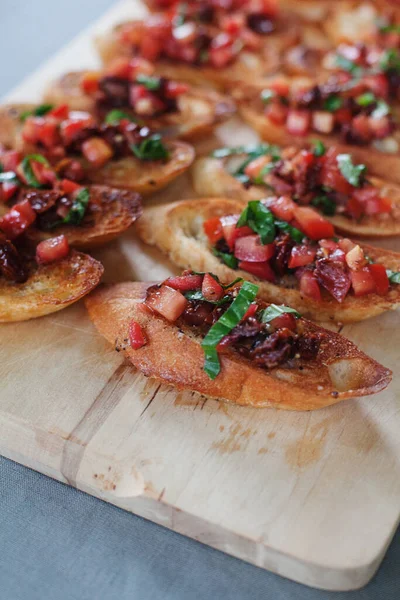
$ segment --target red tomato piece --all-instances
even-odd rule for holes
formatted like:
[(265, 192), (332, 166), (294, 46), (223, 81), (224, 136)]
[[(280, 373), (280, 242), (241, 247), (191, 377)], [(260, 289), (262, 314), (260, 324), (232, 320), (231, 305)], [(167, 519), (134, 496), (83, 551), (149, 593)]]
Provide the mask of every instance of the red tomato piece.
[(296, 319), (293, 314), (288, 313), (284, 313), (271, 321), (270, 324), (273, 328), (277, 330), (277, 329), (286, 328), (292, 331), (296, 330)]
[(392, 205), (390, 199), (381, 197), (379, 190), (373, 186), (366, 186), (354, 190), (352, 196), (361, 207), (363, 214), (370, 215), (392, 212)]
[(184, 291), (195, 290), (201, 288), (203, 279), (203, 275), (189, 274), (173, 277), (171, 277), (166, 280), (166, 285), (172, 288), (177, 290)]
[(299, 224), (302, 231), (312, 240), (318, 240), (325, 238), (333, 237), (335, 232), (332, 224), (321, 215), (311, 208), (300, 206), (296, 206), (294, 214), (296, 220)]
[(320, 240), (319, 241), (319, 246), (322, 248), (326, 249), (330, 253), (331, 253), (338, 249), (339, 245), (334, 240), (328, 239), (322, 239)]
[(347, 214), (349, 214), (352, 218), (356, 219), (360, 219), (363, 216), (364, 212), (364, 208), (362, 204), (353, 196), (348, 200), (348, 201), (345, 209)]
[(60, 130), (63, 141), (65, 145), (69, 145), (77, 136), (83, 129), (92, 126), (94, 122), (93, 117), (85, 113), (81, 113), (78, 118), (75, 112), (74, 118), (69, 118), (61, 122)]
[(152, 309), (171, 322), (175, 321), (179, 318), (186, 308), (188, 304), (188, 300), (182, 295), (180, 291), (174, 289), (166, 285), (162, 285), (159, 289), (153, 292), (146, 300), (146, 304)]
[(75, 182), (68, 179), (63, 179), (61, 182), (61, 186), (64, 193), (67, 194), (73, 193), (75, 191), (83, 187), (79, 184)]
[(367, 266), (357, 271), (350, 271), (351, 281), (352, 285), (355, 296), (362, 296), (376, 291), (376, 287), (375, 280), (368, 266)]
[(389, 92), (389, 82), (387, 77), (383, 74), (375, 74), (363, 77), (363, 83), (376, 97), (385, 99), (388, 98)]
[(220, 220), (223, 232), (223, 235), (230, 249), (233, 250), (236, 237), (237, 233), (236, 232), (236, 225), (240, 215), (228, 215), (226, 216), (221, 216)]
[(202, 286), (202, 294), (206, 300), (211, 301), (217, 301), (221, 299), (224, 295), (224, 291), (223, 287), (219, 284), (213, 276), (208, 273), (204, 275)]
[(314, 300), (318, 302), (321, 301), (321, 292), (320, 287), (317, 280), (314, 275), (311, 271), (305, 270), (302, 274), (300, 278), (300, 293), (309, 298)]
[(255, 179), (259, 176), (261, 172), (264, 167), (271, 162), (271, 157), (267, 156), (260, 156), (253, 160), (245, 167), (244, 172), (250, 179)]
[(111, 146), (105, 141), (101, 138), (92, 137), (85, 141), (82, 145), (82, 152), (85, 158), (95, 167), (100, 168), (110, 160), (113, 156), (113, 150)]
[(15, 172), (18, 166), (22, 159), (22, 154), (17, 151), (7, 151), (0, 154), (0, 163), (2, 166), (4, 171), (11, 171)]
[(0, 220), (0, 228), (10, 240), (14, 239), (24, 232), (30, 225), (32, 225), (36, 218), (36, 214), (28, 200), (25, 200), (20, 203), (14, 205)]
[(389, 290), (390, 283), (387, 275), (385, 266), (381, 264), (375, 263), (377, 264), (372, 264), (368, 265), (369, 270), (374, 280), (375, 284), (375, 289), (376, 293), (383, 296), (387, 294)]
[(274, 215), (279, 219), (289, 222), (294, 218), (294, 212), (297, 206), (295, 202), (288, 196), (282, 196), (268, 202), (268, 207)]
[(213, 245), (224, 236), (221, 221), (219, 217), (212, 217), (203, 223), (203, 227), (206, 234), (211, 244)]
[(290, 109), (287, 116), (286, 127), (289, 134), (295, 136), (305, 136), (309, 132), (311, 121), (311, 112), (307, 110)]
[(289, 268), (292, 269), (304, 266), (313, 262), (315, 258), (316, 254), (316, 248), (306, 245), (299, 245), (292, 248), (290, 259), (288, 265)]
[(282, 104), (278, 102), (270, 102), (265, 109), (265, 114), (266, 118), (270, 120), (274, 125), (280, 126), (285, 124), (288, 115), (288, 111), (287, 107)]
[(181, 82), (167, 81), (165, 85), (165, 96), (173, 99), (178, 97), (183, 94), (187, 93), (190, 87), (186, 84)]
[(63, 120), (68, 118), (69, 114), (69, 106), (66, 104), (62, 104), (58, 106), (53, 108), (48, 114), (57, 119)]
[(246, 271), (250, 273), (260, 279), (265, 280), (272, 282), (275, 281), (275, 275), (268, 261), (264, 262), (255, 262), (239, 261), (238, 268)]
[(249, 307), (242, 319), (242, 322), (251, 317), (255, 315), (258, 309), (258, 304), (256, 303), (252, 303)]
[(141, 116), (152, 116), (157, 113), (162, 112), (166, 109), (166, 105), (163, 101), (148, 90), (144, 85), (132, 84), (130, 88), (130, 105), (137, 114)]
[(131, 348), (136, 349), (134, 350), (141, 348), (148, 342), (140, 324), (136, 320), (132, 320), (129, 325), (129, 339)]
[(19, 185), (17, 183), (13, 182), (4, 182), (0, 184), (0, 201), (2, 202), (6, 202), (11, 199), (14, 195), (19, 189)]
[(36, 260), (38, 264), (48, 264), (59, 261), (68, 256), (70, 250), (68, 241), (64, 234), (56, 237), (45, 240), (39, 243), (36, 249)]
[(340, 238), (337, 243), (340, 248), (341, 249), (346, 253), (347, 253), (354, 248), (356, 244), (349, 239), (347, 238)]
[[(84, 73), (80, 82), (80, 85), (84, 93), (88, 95), (92, 95), (99, 91), (100, 72), (88, 71)], [(63, 117), (66, 118), (68, 117)]]
[(267, 261), (275, 255), (275, 247), (274, 243), (263, 245), (259, 235), (253, 235), (255, 234), (241, 237), (235, 241), (234, 255), (238, 260), (248, 262), (263, 262)]
[(351, 194), (355, 188), (344, 178), (339, 169), (337, 161), (337, 157), (339, 153), (333, 146), (327, 152), (325, 156), (321, 157), (320, 161), (321, 163), (320, 184), (330, 188), (340, 193), (347, 195)]
[(51, 167), (47, 165), (32, 159), (29, 163), (33, 173), (35, 177), (39, 184), (44, 185), (54, 184), (57, 180), (57, 176), (55, 172)]

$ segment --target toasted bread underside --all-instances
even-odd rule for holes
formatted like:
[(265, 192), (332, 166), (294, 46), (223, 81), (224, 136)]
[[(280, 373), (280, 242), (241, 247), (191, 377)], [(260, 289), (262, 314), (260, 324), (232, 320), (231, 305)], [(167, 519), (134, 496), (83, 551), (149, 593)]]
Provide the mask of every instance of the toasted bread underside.
[[(183, 139), (189, 139), (209, 133), (213, 128), (233, 115), (235, 111), (235, 104), (231, 99), (211, 90), (200, 88), (191, 88), (188, 92), (178, 97), (178, 112), (168, 113), (154, 119), (145, 119), (146, 123), (152, 128), (170, 137), (177, 137)], [(95, 103), (91, 97), (83, 93), (80, 83), (85, 71), (67, 73), (57, 80), (53, 81), (47, 89), (44, 96), (46, 102), (57, 104), (67, 103), (72, 110), (79, 110), (95, 112)]]
[[(260, 280), (244, 270), (233, 270), (224, 264), (210, 251), (208, 241), (203, 229), (203, 222), (212, 217), (240, 213), (243, 207), (242, 202), (220, 198), (207, 198), (203, 199), (180, 201), (167, 205), (150, 207), (144, 210), (143, 215), (136, 225), (139, 236), (146, 243), (157, 246), (178, 266), (202, 272), (208, 271), (216, 274), (223, 282), (228, 282), (239, 276), (255, 283), (259, 286), (259, 297), (266, 301), (279, 304), (283, 303), (295, 308), (305, 317), (324, 322), (332, 321), (344, 323), (360, 321), (375, 316), (400, 305), (400, 286), (395, 285), (385, 297), (375, 294), (359, 297), (350, 294), (341, 305), (326, 292), (320, 303), (303, 296), (295, 286), (291, 288)], [(400, 271), (400, 254), (362, 244), (362, 247), (370, 258), (395, 271)]]
[[(367, 395), (383, 390), (391, 381), (391, 372), (358, 350), (356, 346), (340, 335), (324, 330), (310, 323), (305, 323), (306, 331), (323, 331), (323, 338), (318, 360), (300, 363), (301, 368), (290, 368), (280, 367), (270, 370), (254, 367), (250, 361), (233, 353), (221, 356), (221, 373), (212, 381), (203, 370), (204, 358), (200, 339), (190, 335), (182, 334), (177, 327), (143, 309), (141, 304), (149, 284), (128, 282), (100, 288), (85, 300), (89, 315), (99, 332), (111, 343), (122, 349), (125, 355), (144, 375), (155, 378), (176, 388), (196, 391), (216, 399), (252, 407), (274, 407), (290, 410), (310, 410), (325, 407), (351, 397)], [(128, 327), (132, 319), (138, 322), (144, 330), (148, 343), (138, 350), (133, 350), (128, 344)]]
[[(223, 159), (209, 158), (201, 158), (196, 160), (191, 169), (191, 174), (194, 188), (197, 194), (206, 197), (225, 197), (239, 200), (245, 203), (251, 200), (260, 199), (270, 196), (271, 192), (265, 187), (253, 185), (245, 188), (242, 183), (228, 172)], [(394, 183), (386, 182), (380, 178), (370, 177), (369, 179), (381, 192), (382, 196), (391, 200), (393, 209), (391, 214), (385, 213), (380, 215), (366, 216), (359, 220), (352, 219), (342, 215), (330, 216), (325, 216), (326, 219), (332, 222), (336, 229), (349, 235), (382, 238), (391, 236), (400, 235), (400, 186)]]
[(76, 251), (71, 251), (68, 257), (56, 263), (39, 266), (32, 265), (29, 278), (25, 283), (14, 283), (0, 277), (0, 322), (10, 322), (26, 320), (46, 315), (60, 310), (77, 301), (91, 291), (99, 282), (103, 272), (103, 265), (90, 256)]

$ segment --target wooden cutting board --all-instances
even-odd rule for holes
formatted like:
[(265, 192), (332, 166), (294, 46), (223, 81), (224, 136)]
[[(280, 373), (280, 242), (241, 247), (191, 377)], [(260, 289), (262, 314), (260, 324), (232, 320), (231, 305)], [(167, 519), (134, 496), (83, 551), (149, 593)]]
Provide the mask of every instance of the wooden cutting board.
[[(347, 590), (363, 586), (375, 572), (396, 529), (400, 510), (400, 413), (399, 380), (397, 375), (388, 390), (376, 396), (310, 413), (295, 413), (235, 407), (189, 393), (176, 393), (173, 389), (148, 381), (131, 367), (95, 332), (81, 303), (54, 315), (26, 323), (0, 326), (0, 453), (10, 458), (125, 509), (264, 568), (309, 585), (332, 590)], [(39, 100), (45, 82), (65, 70), (97, 65), (91, 42), (94, 31), (144, 11), (131, 0), (117, 4), (98, 24), (86, 31), (9, 95), (7, 100)], [(156, 251), (139, 245), (132, 230), (96, 255), (106, 264), (106, 280), (159, 279), (177, 271)], [(347, 326), (343, 332), (364, 350), (396, 372), (400, 363), (399, 314), (391, 313), (361, 325)], [(238, 121), (219, 128), (219, 143), (237, 144), (257, 138)], [(183, 178), (150, 202), (164, 202), (192, 195), (189, 178)]]

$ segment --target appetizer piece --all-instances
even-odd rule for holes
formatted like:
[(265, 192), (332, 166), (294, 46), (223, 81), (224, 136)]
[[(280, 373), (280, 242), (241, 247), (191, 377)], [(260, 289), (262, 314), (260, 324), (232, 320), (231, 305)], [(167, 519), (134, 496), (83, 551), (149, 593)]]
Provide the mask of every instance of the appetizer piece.
[(82, 248), (87, 248), (100, 245), (113, 239), (131, 226), (141, 213), (140, 196), (135, 192), (98, 185), (83, 186), (80, 182), (84, 174), (79, 163), (71, 159), (62, 159), (54, 169), (42, 154), (30, 154), (23, 157), (19, 151), (8, 151), (0, 148), (0, 227), (12, 240), (25, 230), (30, 239), (38, 240), (64, 235), (70, 245)]
[(211, 156), (198, 159), (192, 167), (193, 184), (197, 193), (204, 196), (227, 197), (247, 201), (264, 197), (272, 192), (278, 195), (287, 195), (298, 204), (302, 206), (312, 206), (324, 215), (340, 231), (359, 236), (385, 237), (400, 234), (400, 187), (370, 175), (366, 167), (353, 161), (352, 155), (340, 153), (333, 145), (327, 150), (321, 141), (305, 149), (293, 147), (282, 148), (264, 143), (256, 146), (216, 149)]
[(155, 63), (159, 74), (175, 79), (183, 80), (202, 85), (207, 81), (219, 86), (238, 81), (250, 82), (276, 70), (280, 63), (282, 51), (296, 41), (299, 33), (298, 26), (288, 14), (281, 14), (276, 0), (235, 0), (226, 7), (210, 0), (200, 2), (176, 3), (166, 12), (154, 13), (144, 20), (125, 22), (97, 40), (97, 47), (103, 62), (107, 64), (116, 57), (140, 57)]
[(58, 170), (63, 161), (72, 159), (74, 166), (82, 171), (81, 181), (129, 189), (144, 194), (153, 192), (164, 187), (182, 173), (189, 168), (194, 158), (194, 150), (192, 146), (180, 141), (164, 141), (160, 133), (155, 133), (149, 128), (133, 122), (130, 117), (120, 110), (111, 110), (103, 120), (99, 120), (89, 113), (81, 111), (70, 111), (67, 105), (54, 106), (50, 105), (6, 105), (0, 109), (0, 143), (26, 154), (42, 154)]
[(340, 335), (323, 329), (304, 319), (294, 310), (287, 306), (268, 304), (257, 298), (258, 285), (237, 279), (224, 287), (215, 274), (186, 271), (181, 276), (169, 278), (161, 284), (141, 283), (124, 283), (101, 288), (85, 300), (89, 315), (100, 333), (132, 362), (134, 366), (147, 376), (181, 389), (196, 391), (216, 399), (252, 407), (274, 407), (289, 410), (310, 410), (329, 406), (347, 398), (375, 393), (385, 388), (391, 380), (391, 372), (358, 350), (356, 346)]
[(210, 132), (220, 123), (226, 120), (234, 114), (235, 106), (232, 100), (213, 91), (157, 76), (153, 65), (144, 59), (136, 58), (131, 59), (122, 57), (115, 60), (102, 72), (84, 71), (68, 73), (52, 83), (45, 93), (45, 101), (56, 105), (67, 103), (72, 110), (84, 110), (103, 118), (113, 109), (126, 111), (130, 118), (139, 119), (151, 128), (161, 132), (165, 135), (188, 139)]
[(213, 198), (183, 201), (147, 209), (137, 224), (138, 233), (142, 240), (161, 249), (179, 266), (199, 271), (211, 270), (224, 282), (238, 276), (259, 284), (261, 299), (271, 302), (285, 302), (306, 316), (320, 321), (352, 322), (370, 318), (400, 305), (400, 254), (365, 245), (359, 245), (346, 238), (336, 238), (333, 226), (312, 208), (295, 204), (287, 195), (249, 202), (244, 209), (240, 201)]
[(102, 265), (92, 257), (69, 249), (68, 241), (63, 235), (40, 242), (36, 248), (22, 236), (10, 241), (5, 233), (0, 230), (0, 322), (12, 322), (26, 320), (41, 316), (58, 311), (77, 301), (91, 291), (99, 283), (103, 270)]

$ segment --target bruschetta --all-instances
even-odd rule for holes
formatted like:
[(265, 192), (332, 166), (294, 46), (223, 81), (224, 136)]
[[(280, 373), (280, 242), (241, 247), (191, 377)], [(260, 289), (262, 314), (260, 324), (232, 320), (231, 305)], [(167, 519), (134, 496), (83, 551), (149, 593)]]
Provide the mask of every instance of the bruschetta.
[(26, 233), (30, 239), (38, 241), (64, 234), (71, 247), (88, 248), (101, 245), (115, 238), (131, 226), (141, 213), (140, 196), (135, 192), (98, 185), (82, 185), (79, 180), (83, 173), (78, 162), (75, 168), (72, 160), (63, 160), (58, 170), (54, 169), (43, 155), (37, 154), (23, 156), (17, 151), (8, 151), (0, 149), (0, 230), (4, 231), (13, 239), (22, 233)]
[(161, 249), (178, 266), (199, 271), (213, 271), (224, 283), (238, 276), (258, 284), (260, 297), (265, 301), (277, 303), (284, 301), (307, 317), (318, 321), (353, 322), (372, 317), (400, 306), (400, 254), (362, 244), (357, 244), (346, 238), (336, 238), (333, 226), (310, 207), (298, 206), (288, 197), (270, 197), (264, 201), (251, 201), (244, 208), (243, 203), (233, 200), (213, 198), (184, 201), (148, 208), (137, 224), (137, 231), (142, 240)]
[(113, 109), (127, 112), (129, 116), (140, 120), (154, 130), (161, 132), (164, 136), (190, 139), (207, 134), (235, 113), (235, 104), (231, 99), (212, 90), (191, 86), (185, 83), (171, 80), (155, 75), (154, 65), (142, 59), (118, 58), (102, 72), (82, 71), (68, 73), (50, 84), (45, 93), (44, 101), (56, 105), (67, 103), (71, 110), (88, 111), (103, 119)]
[(133, 282), (101, 287), (87, 298), (86, 303), (90, 317), (99, 332), (143, 374), (178, 388), (199, 392), (215, 399), (250, 407), (263, 408), (270, 407), (301, 411), (322, 408), (349, 398), (375, 393), (387, 387), (391, 379), (391, 372), (363, 353), (352, 343), (341, 335), (326, 330), (302, 318), (299, 313), (287, 306), (268, 304), (257, 298), (258, 286), (249, 282), (235, 281), (223, 286), (215, 274), (186, 271), (181, 276), (169, 278), (161, 284)]
[(103, 272), (103, 267), (97, 260), (86, 254), (69, 249), (68, 240), (62, 235), (39, 243), (36, 247), (28, 240), (22, 237), (12, 241), (0, 230), (0, 323), (26, 320), (46, 315), (60, 310), (79, 300), (93, 289), (99, 282)]
[(321, 142), (301, 149), (292, 146), (285, 148), (267, 144), (217, 149), (208, 157), (198, 159), (194, 164), (191, 171), (194, 188), (199, 195), (206, 196), (234, 198), (244, 201), (259, 199), (273, 193), (280, 195), (289, 195), (297, 204), (305, 206), (310, 205), (323, 214), (339, 231), (356, 236), (381, 237), (400, 235), (400, 187), (374, 176), (370, 176), (368, 170), (354, 162), (351, 154), (340, 154), (333, 145), (328, 150)]
[(276, 1), (259, 3), (251, 1), (236, 3), (229, 12), (223, 7), (210, 2), (175, 3), (169, 11), (151, 14), (146, 20), (139, 20), (122, 23), (106, 34), (97, 38), (97, 48), (104, 63), (108, 64), (117, 57), (141, 57), (155, 63), (158, 73), (168, 78), (182, 80), (201, 85), (208, 82), (220, 88), (239, 80), (250, 82), (276, 70), (280, 63), (283, 50), (295, 43), (299, 34), (298, 23), (288, 14), (282, 14)]
[(28, 154), (42, 154), (56, 169), (60, 169), (66, 160), (73, 160), (74, 168), (82, 170), (81, 181), (85, 183), (93, 183), (128, 189), (144, 194), (148, 194), (161, 189), (190, 167), (195, 155), (193, 147), (186, 143), (174, 140), (165, 141), (162, 135), (134, 122), (123, 111), (113, 110), (101, 121), (89, 113), (81, 111), (70, 111), (67, 105), (54, 106), (48, 105), (20, 105), (7, 105), (0, 108), (0, 143), (9, 148)]

